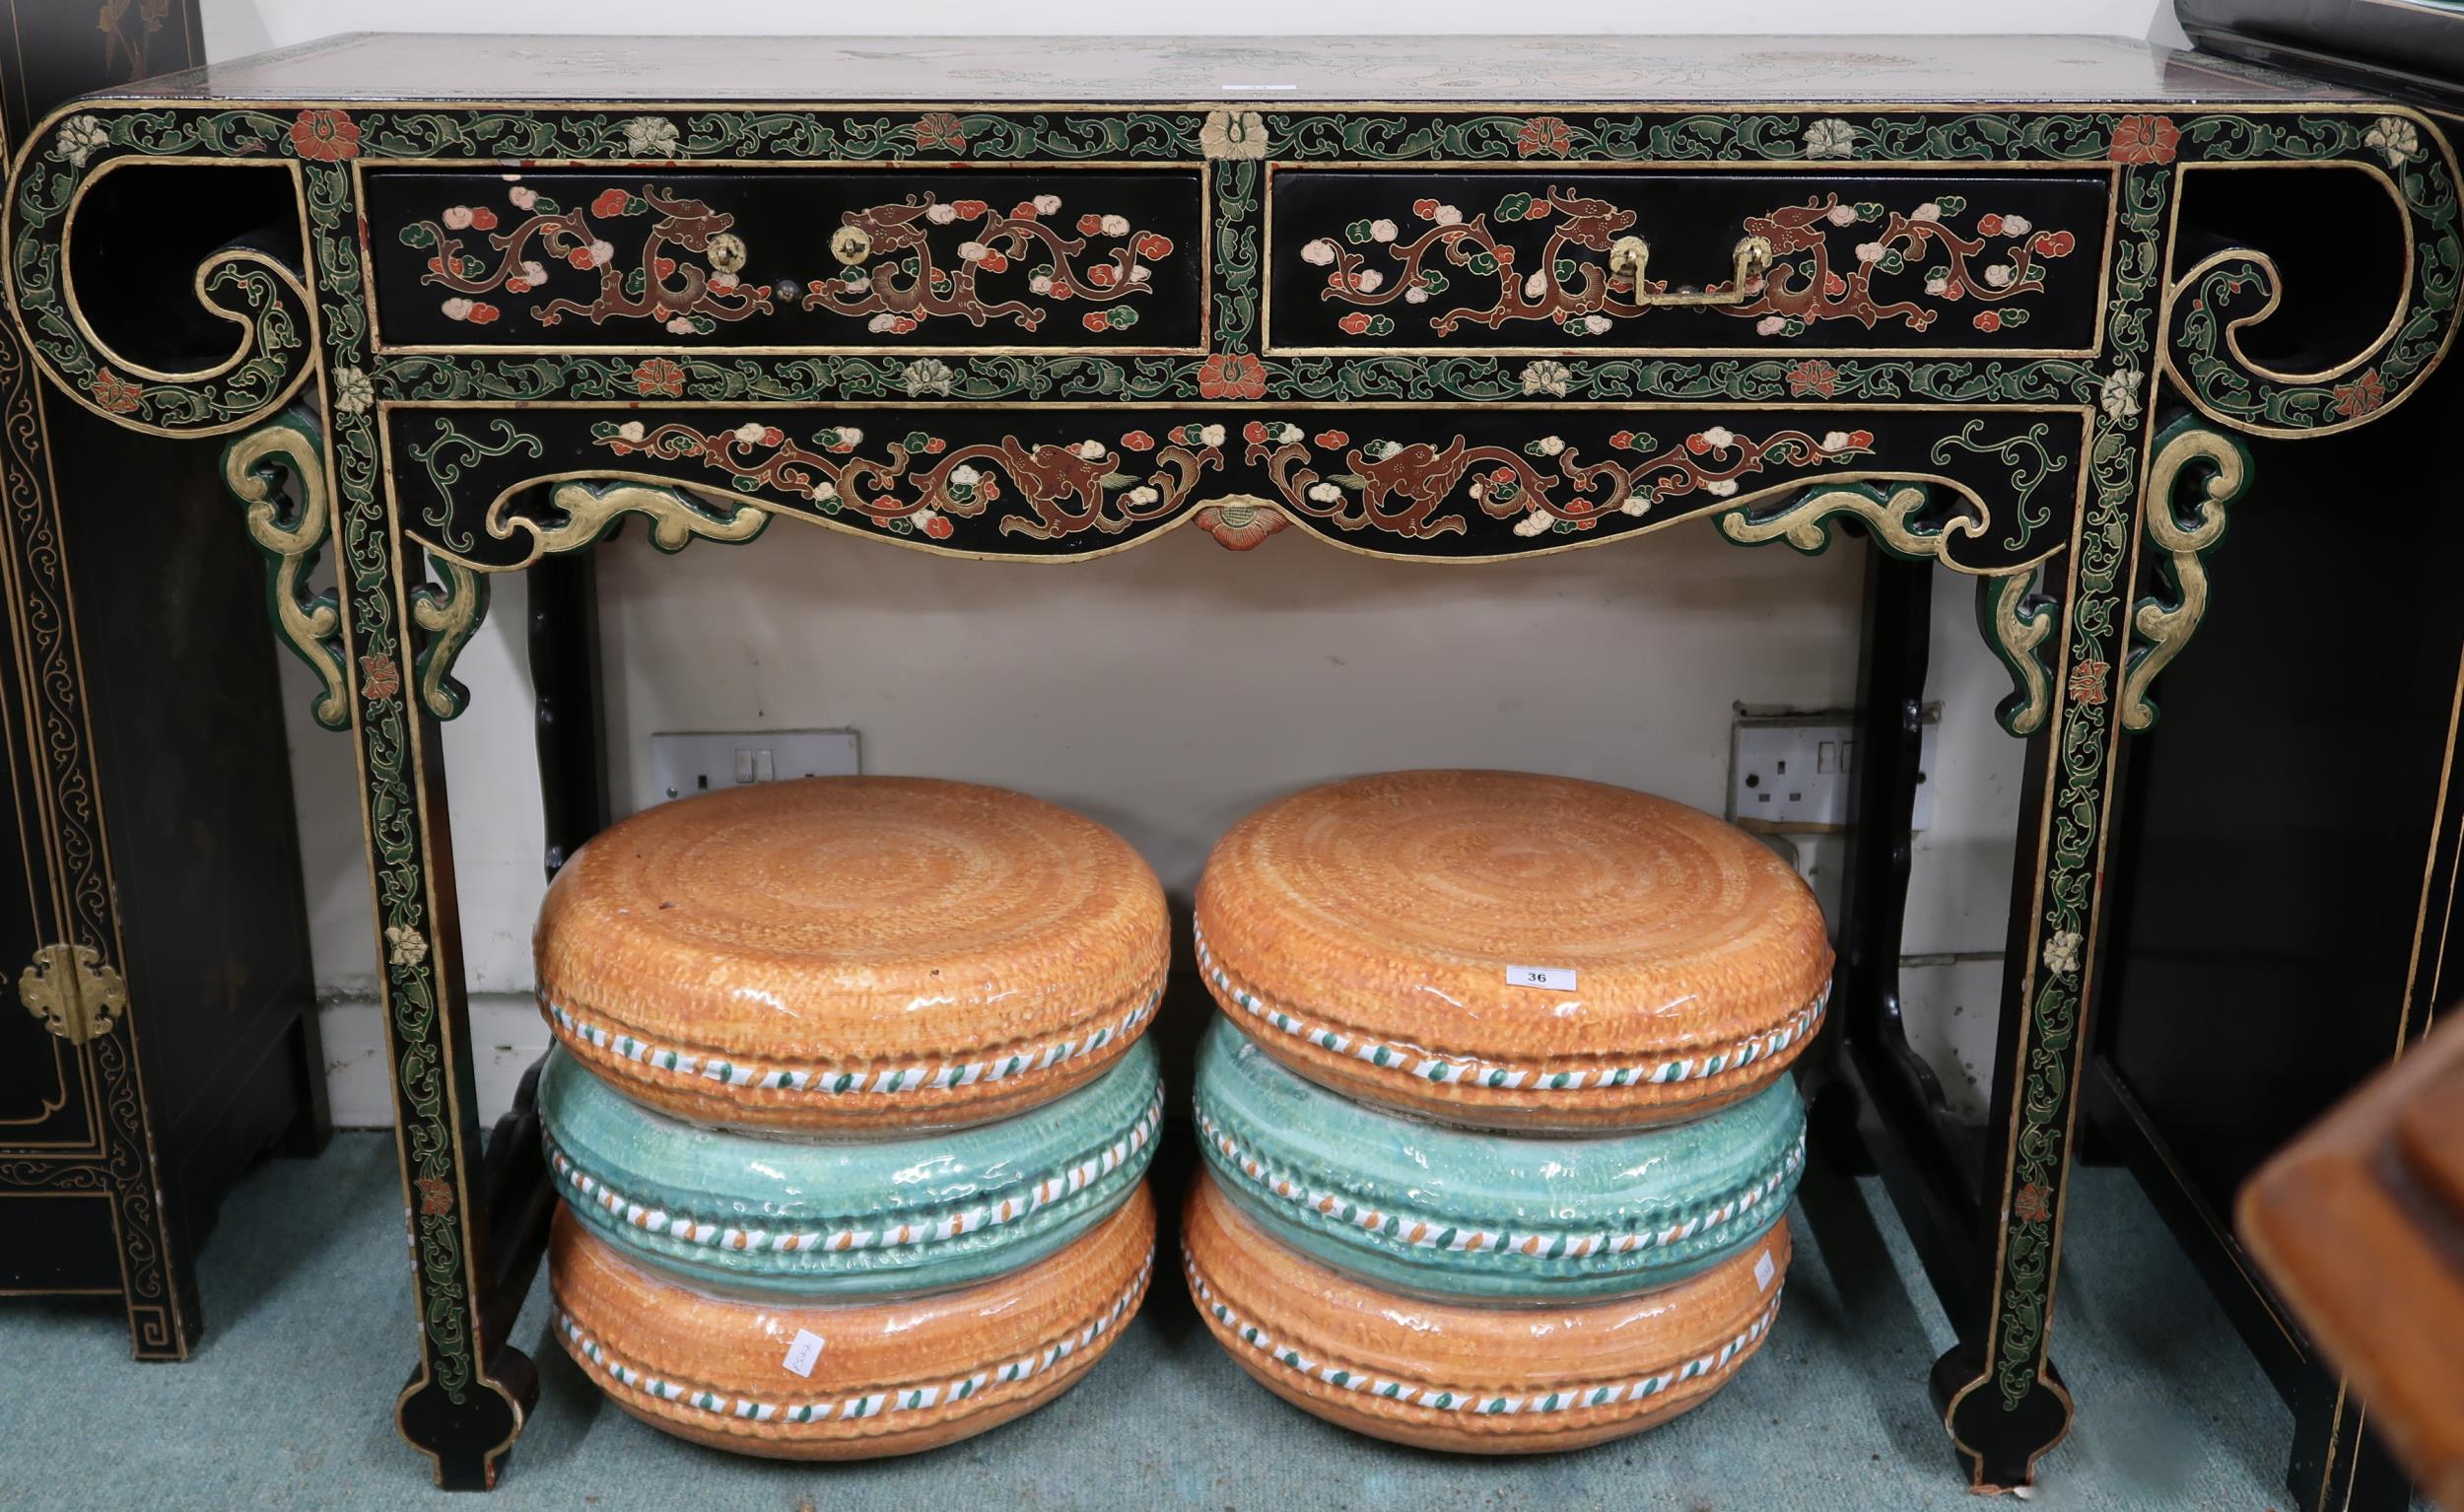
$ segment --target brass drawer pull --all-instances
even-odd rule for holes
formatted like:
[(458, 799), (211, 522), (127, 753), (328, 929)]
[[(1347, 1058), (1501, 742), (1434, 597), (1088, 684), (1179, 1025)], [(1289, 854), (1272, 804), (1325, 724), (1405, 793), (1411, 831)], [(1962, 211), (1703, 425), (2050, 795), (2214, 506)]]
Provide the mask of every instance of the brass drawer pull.
[(861, 229), (855, 226), (842, 226), (831, 238), (829, 247), (834, 257), (843, 265), (854, 266), (860, 264), (868, 257), (872, 249), (871, 238)]
[(1630, 279), (1635, 287), (1630, 302), (1636, 308), (1669, 307), (1713, 307), (1745, 304), (1750, 297), (1748, 283), (1768, 272), (1774, 256), (1770, 241), (1760, 236), (1748, 236), (1736, 244), (1733, 282), (1725, 291), (1693, 293), (1653, 293), (1644, 288), (1650, 247), (1642, 237), (1628, 236), (1617, 239), (1608, 249), (1608, 268), (1611, 275)]

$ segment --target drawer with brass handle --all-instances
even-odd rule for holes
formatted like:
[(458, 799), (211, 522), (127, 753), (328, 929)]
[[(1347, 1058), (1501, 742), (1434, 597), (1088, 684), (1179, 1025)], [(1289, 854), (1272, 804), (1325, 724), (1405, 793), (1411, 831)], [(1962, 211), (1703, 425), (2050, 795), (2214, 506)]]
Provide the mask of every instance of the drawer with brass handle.
[(2086, 354), (2093, 350), (2112, 184), (2108, 170), (1980, 173), (1557, 172), (1516, 166), (1419, 172), (1276, 165), (1269, 183), (1269, 351), (1355, 354), (1398, 348), (1542, 352), (1791, 350)]

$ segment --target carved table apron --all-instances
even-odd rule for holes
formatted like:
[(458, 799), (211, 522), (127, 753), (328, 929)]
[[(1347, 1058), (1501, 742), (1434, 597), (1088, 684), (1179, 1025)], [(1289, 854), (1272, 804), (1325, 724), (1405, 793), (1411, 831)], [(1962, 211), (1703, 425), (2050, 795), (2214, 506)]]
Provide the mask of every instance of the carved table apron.
[[(1820, 552), (1839, 528), (1975, 580), (1981, 627), (2014, 678), (2000, 721), (2030, 743), (1989, 1150), (1946, 1290), (1962, 1341), (1936, 1371), (1948, 1430), (1978, 1484), (2022, 1484), (2072, 1413), (2047, 1348), (2084, 1018), (2098, 960), (2099, 872), (2123, 734), (2154, 722), (2149, 683), (2195, 630), (2250, 436), (2293, 438), (2366, 423), (2416, 387), (2450, 341), (2458, 265), (2454, 157), (2430, 121), (2405, 108), (2191, 54), (2070, 38), (1749, 42), (1622, 38), (1170, 43), (586, 41), (360, 37), (297, 48), (75, 103), (37, 129), (15, 165), (5, 228), (14, 309), (48, 375), (75, 398), (138, 430), (223, 439), (282, 637), (324, 681), (315, 716), (356, 743), (378, 918), (422, 1350), (398, 1417), (446, 1484), (488, 1484), (537, 1388), (493, 1300), (457, 930), (437, 723), (463, 707), (451, 663), (481, 618), (489, 576), (585, 548), (636, 515), (662, 548), (750, 539), (777, 515), (929, 553), (1044, 562), (1097, 559), (1189, 523), (1243, 551), (1281, 531), (1391, 559), (1475, 563), (1593, 546), (1707, 515), (1731, 541)], [(2270, 251), (2205, 234), (2198, 183), (2244, 172), (2364, 185), (2376, 224), (2355, 254), (2334, 352), (2290, 372), (2252, 355), (2285, 290)], [(1839, 1034), (1860, 1085), (1896, 1058), (1895, 901), (1864, 891), (1844, 919)], [(1869, 643), (1866, 720), (1878, 739), (1922, 696), (1922, 598), (1896, 587), (1900, 664)], [(1909, 776), (1866, 762), (1861, 875), (1904, 888)], [(308, 575), (330, 547), (340, 592), (312, 593)], [(272, 205), (270, 232), (228, 205)]]

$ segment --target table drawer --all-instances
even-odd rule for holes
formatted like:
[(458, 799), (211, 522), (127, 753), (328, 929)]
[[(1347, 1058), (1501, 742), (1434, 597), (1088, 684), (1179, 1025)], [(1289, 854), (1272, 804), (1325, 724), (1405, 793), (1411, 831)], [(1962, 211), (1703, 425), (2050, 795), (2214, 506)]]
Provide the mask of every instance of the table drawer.
[[(1357, 353), (1394, 349), (1754, 351), (1784, 346), (1829, 350), (2084, 354), (2095, 348), (2112, 180), (2107, 171), (1965, 173), (1571, 172), (1512, 168), (1404, 172), (1277, 165), (1269, 180), (1269, 350)], [(1646, 246), (1641, 302), (1628, 270), (1634, 243)], [(1748, 238), (1769, 247), (1767, 272), (1745, 258)]]
[(379, 347), (517, 350), (670, 347), (840, 350), (1198, 351), (1205, 344), (1207, 229), (1198, 168), (988, 170), (903, 166), (675, 172), (651, 168), (555, 169), (484, 175), (465, 171), (371, 170), (366, 190)]

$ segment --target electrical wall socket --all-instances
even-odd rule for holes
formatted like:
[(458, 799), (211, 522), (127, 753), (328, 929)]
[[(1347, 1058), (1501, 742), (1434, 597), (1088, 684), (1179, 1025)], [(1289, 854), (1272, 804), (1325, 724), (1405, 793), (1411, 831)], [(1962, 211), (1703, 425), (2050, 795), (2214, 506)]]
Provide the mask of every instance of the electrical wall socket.
[[(1783, 833), (1841, 831), (1850, 826), (1856, 743), (1852, 717), (1842, 712), (1808, 716), (1741, 716), (1734, 726), (1729, 817), (1746, 828)], [(1920, 832), (1930, 826), (1933, 791), (1928, 777), (1936, 754), (1937, 722), (1929, 717), (1922, 730), (1919, 780), (1916, 788), (1912, 828)]]
[(857, 775), (859, 768), (858, 736), (853, 729), (833, 730), (777, 730), (734, 732), (661, 732), (650, 736), (650, 788), (643, 797), (643, 806), (720, 788), (810, 776)]

